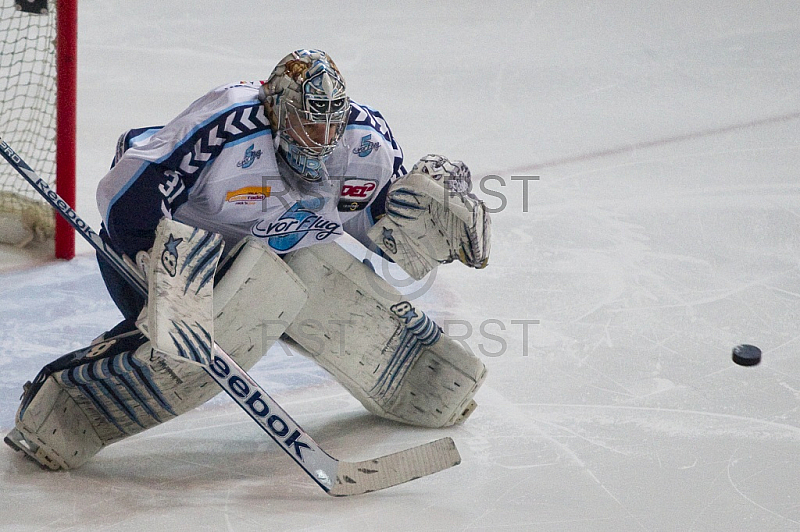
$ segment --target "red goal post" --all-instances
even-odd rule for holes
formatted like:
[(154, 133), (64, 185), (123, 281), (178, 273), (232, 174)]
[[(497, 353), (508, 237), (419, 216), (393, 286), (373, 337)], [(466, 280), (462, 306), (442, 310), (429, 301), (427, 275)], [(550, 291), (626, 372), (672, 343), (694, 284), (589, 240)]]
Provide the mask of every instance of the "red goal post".
[[(76, 198), (76, 118), (77, 96), (77, 0), (59, 0), (57, 11), (57, 42), (56, 46), (57, 84), (57, 120), (56, 151), (57, 155), (56, 168), (56, 191), (71, 207), (75, 208)], [(61, 216), (56, 216), (55, 243), (55, 253), (57, 258), (70, 259), (75, 256), (75, 231)]]
[[(0, 0), (0, 135), (14, 147), (65, 201), (74, 207), (76, 196), (77, 15), (77, 0)], [(75, 236), (73, 228), (53, 213), (51, 208), (7, 165), (0, 165), (0, 244), (22, 246), (35, 241), (53, 240), (56, 258), (71, 259), (75, 252)]]

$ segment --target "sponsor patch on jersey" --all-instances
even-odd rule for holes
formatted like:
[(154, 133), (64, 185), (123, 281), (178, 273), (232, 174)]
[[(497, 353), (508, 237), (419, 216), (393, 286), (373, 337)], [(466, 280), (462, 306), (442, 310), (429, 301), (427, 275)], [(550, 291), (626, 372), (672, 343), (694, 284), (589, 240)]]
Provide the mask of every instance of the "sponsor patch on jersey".
[(267, 186), (250, 186), (231, 191), (226, 192), (226, 202), (238, 205), (253, 205), (264, 200), (271, 195), (271, 187)]
[(377, 189), (377, 180), (354, 178), (345, 178), (342, 185), (338, 207), (339, 212), (352, 212), (364, 209), (375, 193)]
[(317, 198), (297, 202), (275, 221), (271, 222), (262, 220), (253, 225), (251, 231), (254, 236), (267, 239), (270, 247), (279, 252), (286, 252), (296, 247), (307, 237), (320, 242), (332, 241), (342, 234), (341, 223), (327, 218), (320, 212), (324, 200)]

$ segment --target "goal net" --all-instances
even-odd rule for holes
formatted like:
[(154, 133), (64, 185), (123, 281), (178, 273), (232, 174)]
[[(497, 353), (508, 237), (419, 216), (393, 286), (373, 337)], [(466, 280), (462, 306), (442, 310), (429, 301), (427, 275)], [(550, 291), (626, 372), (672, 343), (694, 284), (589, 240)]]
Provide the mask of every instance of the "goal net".
[[(74, 12), (76, 0), (0, 0), (0, 136), (53, 188), (67, 201), (74, 204), (74, 117), (75, 109), (74, 86)], [(54, 213), (47, 203), (8, 164), (0, 164), (0, 243), (20, 246), (55, 239), (56, 255), (69, 259), (74, 253), (74, 237), (69, 229), (57, 228)], [(64, 16), (72, 16), (72, 29), (68, 25), (63, 37)], [(59, 46), (71, 46), (72, 56), (65, 56)], [(62, 90), (73, 94), (58, 94)]]

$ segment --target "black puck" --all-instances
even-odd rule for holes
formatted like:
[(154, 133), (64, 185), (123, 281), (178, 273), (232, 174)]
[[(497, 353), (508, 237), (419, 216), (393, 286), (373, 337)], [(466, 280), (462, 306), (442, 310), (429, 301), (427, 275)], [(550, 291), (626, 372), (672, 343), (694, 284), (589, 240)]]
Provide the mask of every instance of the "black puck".
[(752, 366), (760, 364), (762, 351), (756, 346), (746, 344), (742, 344), (733, 348), (732, 355), (733, 362), (742, 366)]

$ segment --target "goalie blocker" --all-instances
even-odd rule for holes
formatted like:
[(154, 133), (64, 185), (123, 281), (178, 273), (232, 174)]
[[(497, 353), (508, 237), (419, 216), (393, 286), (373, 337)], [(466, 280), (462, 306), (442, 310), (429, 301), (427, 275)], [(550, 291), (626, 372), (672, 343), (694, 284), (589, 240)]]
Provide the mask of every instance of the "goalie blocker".
[[(486, 369), (477, 357), (443, 334), (438, 326), (365, 265), (334, 243), (301, 249), (282, 259), (254, 239), (245, 239), (223, 263), (224, 274), (213, 288), (213, 315), (203, 310), (211, 304), (209, 281), (219, 254), (219, 240), (201, 238), (193, 229), (173, 222), (160, 225), (149, 273), (150, 291), (148, 306), (139, 321), (141, 331), (129, 331), (101, 340), (48, 364), (25, 390), (14, 428), (5, 441), (49, 469), (70, 469), (82, 465), (103, 447), (168, 420), (201, 404), (220, 392), (198, 363), (205, 358), (211, 337), (246, 370), (253, 366), (279, 336), (292, 341), (344, 385), (369, 411), (386, 418), (415, 425), (440, 427), (463, 421), (476, 407), (472, 398), (485, 377)], [(175, 319), (170, 301), (189, 296), (195, 298), (198, 311), (195, 321)]]

